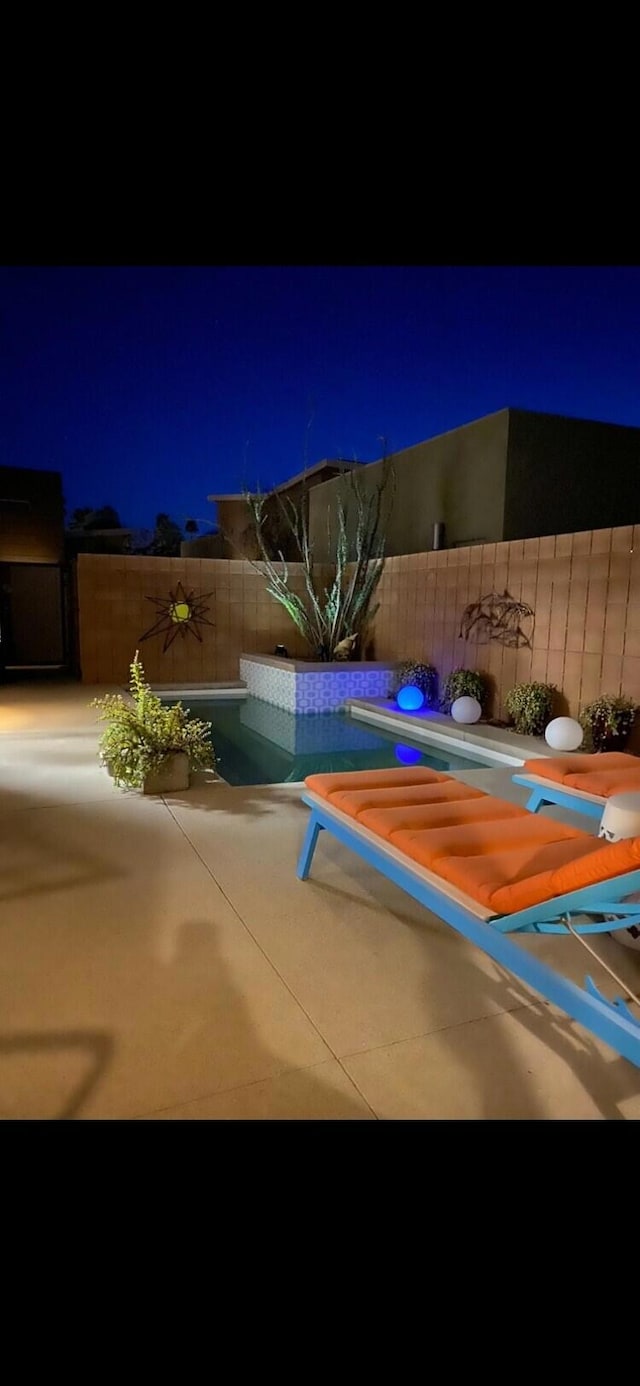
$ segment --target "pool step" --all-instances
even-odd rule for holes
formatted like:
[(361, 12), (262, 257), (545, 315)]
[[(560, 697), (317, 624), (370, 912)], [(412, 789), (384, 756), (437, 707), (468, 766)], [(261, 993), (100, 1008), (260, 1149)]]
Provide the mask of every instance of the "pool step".
[(211, 699), (229, 697), (230, 693), (237, 698), (243, 698), (248, 696), (246, 682), (242, 680), (235, 681), (213, 682), (193, 682), (186, 686), (182, 684), (152, 684), (152, 691), (161, 696), (170, 694), (175, 695), (176, 699), (194, 698)]

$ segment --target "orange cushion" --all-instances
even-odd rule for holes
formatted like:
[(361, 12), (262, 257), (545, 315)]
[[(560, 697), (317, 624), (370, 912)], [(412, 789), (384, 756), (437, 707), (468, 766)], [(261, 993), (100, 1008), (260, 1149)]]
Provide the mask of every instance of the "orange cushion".
[(463, 800), (489, 797), (484, 792), (451, 779), (441, 783), (413, 786), (400, 786), (393, 788), (332, 792), (327, 796), (330, 805), (351, 816), (359, 819), (362, 812), (369, 809), (403, 807), (411, 805), (426, 806), (434, 802)]
[[(535, 815), (423, 766), (411, 771), (396, 770), (308, 776), (307, 786), (405, 852), (408, 857), (431, 870), (497, 914), (506, 915), (640, 868), (640, 837), (610, 844), (587, 833)], [(639, 760), (614, 752), (596, 756), (570, 757), (570, 763), (589, 762), (582, 773), (568, 774), (582, 786), (597, 773), (611, 777), (622, 769), (612, 761), (631, 761), (634, 778)], [(608, 761), (609, 771), (590, 771), (595, 759), (601, 767)], [(540, 762), (529, 761), (526, 766), (537, 775)], [(623, 771), (627, 789), (630, 771)]]
[[(418, 831), (406, 830), (394, 834), (393, 844), (419, 863), (433, 869), (435, 862), (444, 857), (486, 857), (489, 867), (494, 857), (521, 848), (529, 851), (531, 859), (535, 860), (537, 850), (546, 844), (568, 840), (579, 840), (589, 836), (580, 830), (567, 827), (550, 819), (536, 816), (525, 811), (524, 815), (500, 820)], [(495, 882), (496, 887), (504, 882), (500, 879)]]
[(381, 836), (393, 841), (394, 834), (403, 830), (419, 830), (449, 826), (482, 820), (486, 821), (515, 816), (526, 816), (527, 810), (515, 804), (487, 795), (471, 799), (442, 800), (418, 805), (389, 808), (376, 807), (359, 812), (358, 819), (360, 824)]
[(565, 778), (564, 784), (569, 788), (576, 788), (583, 791), (606, 798), (619, 793), (635, 791), (640, 791), (640, 762), (636, 762), (635, 768), (622, 770), (603, 770), (599, 772), (595, 771), (590, 773), (568, 774)]
[[(431, 870), (497, 914), (504, 915), (527, 909), (545, 901), (640, 868), (640, 838), (628, 839), (612, 844), (577, 830), (565, 829), (566, 836), (551, 840), (516, 844), (516, 837), (520, 822), (488, 826), (502, 826), (506, 849), (489, 854), (478, 852), (463, 855), (455, 851), (441, 856), (435, 848), (429, 862), (422, 862)], [(471, 831), (469, 827), (457, 829), (459, 838), (470, 837)], [(424, 836), (444, 840), (444, 833), (431, 832)], [(401, 846), (402, 833), (392, 838), (394, 846)], [(561, 829), (562, 825), (546, 820), (549, 827)], [(408, 855), (416, 856), (404, 846)]]
[(621, 771), (640, 768), (638, 757), (623, 752), (605, 752), (603, 753), (581, 754), (575, 753), (567, 756), (550, 758), (542, 757), (525, 761), (522, 767), (522, 772), (564, 784), (567, 775), (579, 775), (596, 771)]
[(398, 769), (355, 771), (340, 773), (313, 774), (305, 778), (305, 783), (308, 788), (320, 796), (326, 798), (334, 791), (364, 789), (404, 786), (412, 786), (422, 784), (437, 783), (451, 779), (451, 777), (437, 772), (425, 766), (419, 766), (412, 769)]
[(613, 844), (603, 844), (600, 838), (592, 838), (583, 844), (573, 843), (564, 862), (557, 862), (554, 868), (520, 883), (508, 885), (494, 893), (490, 904), (502, 913), (508, 913), (527, 908), (548, 899), (564, 895), (636, 869), (640, 866), (640, 838), (629, 839)]
[(595, 850), (597, 839), (585, 835), (582, 841), (569, 840), (520, 847), (493, 854), (490, 858), (485, 856), (465, 857), (454, 856), (439, 858), (432, 868), (439, 875), (498, 914), (504, 915), (528, 908), (554, 896), (553, 877), (557, 868)]
[(636, 869), (640, 868), (640, 837), (625, 839), (615, 843), (602, 843), (602, 839), (593, 839), (598, 845), (598, 850), (590, 855), (586, 860), (571, 862), (555, 871), (552, 882), (554, 895), (561, 895)]

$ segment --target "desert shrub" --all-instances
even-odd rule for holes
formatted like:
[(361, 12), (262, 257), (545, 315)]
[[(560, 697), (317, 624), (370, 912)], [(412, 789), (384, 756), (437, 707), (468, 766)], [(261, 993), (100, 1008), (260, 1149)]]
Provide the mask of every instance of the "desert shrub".
[(429, 664), (412, 661), (405, 661), (396, 672), (394, 688), (391, 696), (395, 697), (402, 687), (409, 685), (418, 687), (424, 696), (426, 705), (432, 707), (437, 705), (437, 670)]
[(476, 698), (483, 709), (488, 693), (487, 683), (484, 676), (478, 672), (462, 668), (458, 668), (450, 673), (443, 682), (440, 700), (440, 709), (449, 715), (453, 703), (459, 698), (465, 696)]
[(579, 716), (579, 721), (585, 732), (587, 748), (592, 747), (594, 751), (617, 750), (623, 749), (631, 734), (638, 705), (632, 700), (624, 696), (602, 695), (594, 700), (583, 709)]
[(551, 720), (554, 695), (557, 691), (554, 685), (533, 681), (516, 685), (506, 694), (505, 705), (508, 713), (513, 722), (515, 731), (524, 735), (543, 736), (547, 723)]

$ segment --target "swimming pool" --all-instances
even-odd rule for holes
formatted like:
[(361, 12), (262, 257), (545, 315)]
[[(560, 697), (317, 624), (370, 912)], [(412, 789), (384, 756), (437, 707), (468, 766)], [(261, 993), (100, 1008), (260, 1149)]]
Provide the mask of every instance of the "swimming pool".
[(219, 775), (231, 785), (250, 785), (297, 782), (312, 773), (385, 768), (401, 765), (425, 765), (442, 772), (487, 767), (487, 761), (457, 754), (444, 749), (432, 750), (406, 736), (371, 729), (342, 711), (298, 716), (256, 698), (206, 700), (198, 696), (191, 704), (186, 694), (182, 700), (192, 716), (212, 723), (212, 737)]

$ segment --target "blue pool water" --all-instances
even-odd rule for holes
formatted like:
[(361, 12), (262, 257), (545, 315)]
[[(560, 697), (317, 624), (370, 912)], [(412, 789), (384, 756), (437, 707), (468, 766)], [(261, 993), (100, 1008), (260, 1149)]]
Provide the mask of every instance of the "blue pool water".
[(343, 712), (296, 715), (255, 698), (207, 700), (185, 696), (182, 701), (194, 717), (212, 722), (212, 737), (219, 775), (231, 785), (253, 785), (303, 781), (311, 773), (398, 767), (402, 765), (425, 765), (442, 772), (487, 767), (487, 761), (451, 753), (443, 748), (427, 749), (418, 742), (371, 727)]

